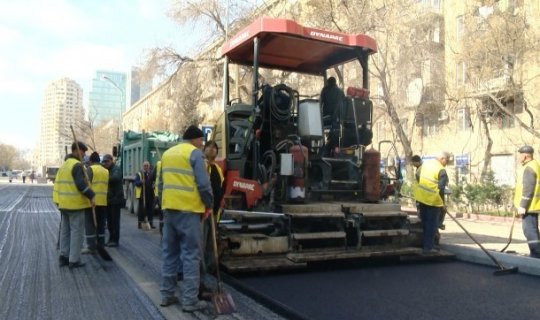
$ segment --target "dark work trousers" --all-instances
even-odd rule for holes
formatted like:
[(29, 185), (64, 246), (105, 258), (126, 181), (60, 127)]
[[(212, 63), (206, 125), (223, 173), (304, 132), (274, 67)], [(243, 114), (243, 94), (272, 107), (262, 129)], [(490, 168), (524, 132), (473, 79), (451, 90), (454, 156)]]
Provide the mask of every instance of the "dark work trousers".
[[(151, 192), (146, 194), (146, 198), (143, 202), (143, 197), (139, 198), (139, 202), (138, 219), (139, 222), (145, 222), (145, 216), (152, 227), (153, 225), (153, 221), (154, 201), (154, 197), (153, 192)], [(144, 205), (144, 201), (146, 205), (145, 207)]]
[(446, 210), (440, 210), (438, 223), (438, 227), (441, 228), (444, 224), (444, 222), (446, 214)]
[(121, 204), (115, 204), (113, 205), (107, 205), (107, 225), (109, 233), (109, 242), (114, 242), (119, 243), (120, 225), (120, 216)]
[(540, 258), (540, 247), (539, 238), (538, 217), (538, 213), (528, 213), (523, 216), (522, 221), (522, 228), (527, 241), (530, 252), (530, 256), (536, 258)]
[(432, 250), (434, 247), (434, 238), (439, 225), (439, 217), (441, 208), (427, 205), (420, 203), (419, 208), (421, 216), (423, 231), (423, 242), (422, 240), (424, 250)]
[[(104, 229), (106, 216), (106, 206), (96, 206), (95, 209), (96, 216), (97, 228), (94, 226), (94, 222), (93, 218), (92, 209), (88, 209), (85, 213), (85, 237), (88, 248), (92, 250), (97, 248), (97, 247), (103, 247), (105, 243), (105, 233)], [(97, 236), (97, 246), (96, 248), (96, 238)]]

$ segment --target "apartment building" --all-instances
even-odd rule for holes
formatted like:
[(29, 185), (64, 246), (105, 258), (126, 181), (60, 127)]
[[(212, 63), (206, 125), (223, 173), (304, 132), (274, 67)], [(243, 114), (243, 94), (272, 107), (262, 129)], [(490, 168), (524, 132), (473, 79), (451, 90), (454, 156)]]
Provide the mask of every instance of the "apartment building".
[(70, 125), (77, 129), (84, 120), (83, 97), (83, 91), (80, 85), (68, 78), (62, 78), (48, 84), (45, 90), (43, 102), (41, 110), (41, 122), (39, 152), (39, 158), (40, 168), (43, 166), (58, 166), (63, 162), (65, 155), (65, 148), (67, 147), (69, 153), (73, 140)]

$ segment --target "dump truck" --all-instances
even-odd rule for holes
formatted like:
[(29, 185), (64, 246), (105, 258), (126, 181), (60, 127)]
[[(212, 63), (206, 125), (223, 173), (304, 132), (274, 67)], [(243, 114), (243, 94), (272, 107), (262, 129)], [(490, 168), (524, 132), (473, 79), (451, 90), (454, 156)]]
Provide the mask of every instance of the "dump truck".
[[(305, 27), (291, 20), (262, 17), (240, 31), (223, 45), (221, 52), (224, 59), (223, 100), (224, 113), (216, 123), (212, 137), (219, 146), (218, 160), (225, 172), (225, 192), (219, 230), (219, 241), (222, 266), (230, 273), (305, 267), (311, 263), (330, 260), (416, 255), (422, 252), (416, 245), (421, 234), (417, 220), (401, 210), (399, 202), (380, 201), (387, 197), (381, 187), (380, 152), (371, 146), (373, 105), (369, 97), (369, 57), (377, 51), (376, 41), (365, 34), (348, 34)], [(330, 70), (340, 70), (344, 73), (356, 75), (357, 83), (349, 83), (341, 101), (326, 102), (335, 104), (336, 111), (328, 119), (322, 115), (320, 96), (307, 95), (300, 81), (261, 84), (260, 73), (262, 69), (311, 76), (320, 79), (320, 89), (325, 85)], [(234, 80), (229, 69), (234, 64), (247, 67), (252, 73), (251, 101), (245, 103), (230, 97), (230, 87)]]
[(124, 182), (124, 193), (126, 201), (126, 207), (130, 213), (138, 213), (138, 202), (135, 196), (135, 189), (133, 182), (137, 173), (142, 169), (143, 161), (148, 161), (153, 169), (157, 162), (161, 159), (161, 155), (169, 148), (181, 142), (181, 137), (166, 131), (144, 132), (127, 131), (123, 133), (123, 139), (120, 145), (113, 151), (113, 155), (117, 157), (117, 165), (121, 166)]

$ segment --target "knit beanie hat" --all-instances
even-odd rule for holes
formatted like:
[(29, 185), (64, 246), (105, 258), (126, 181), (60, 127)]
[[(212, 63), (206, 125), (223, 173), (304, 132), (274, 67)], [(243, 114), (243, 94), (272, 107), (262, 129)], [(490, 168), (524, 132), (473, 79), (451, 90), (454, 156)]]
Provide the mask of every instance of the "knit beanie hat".
[(93, 152), (90, 156), (90, 162), (95, 163), (99, 163), (101, 162), (100, 157), (98, 152)]
[(190, 140), (203, 137), (203, 132), (197, 127), (193, 125), (190, 125), (183, 135), (183, 139), (186, 140)]

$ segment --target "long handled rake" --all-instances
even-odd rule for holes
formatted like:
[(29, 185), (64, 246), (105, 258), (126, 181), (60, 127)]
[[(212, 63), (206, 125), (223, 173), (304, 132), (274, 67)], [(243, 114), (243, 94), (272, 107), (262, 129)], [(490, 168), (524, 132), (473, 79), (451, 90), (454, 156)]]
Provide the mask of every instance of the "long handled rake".
[(446, 212), (448, 216), (450, 216), (453, 221), (466, 233), (469, 238), (475, 242), (481, 249), (494, 263), (499, 269), (494, 272), (494, 275), (501, 275), (514, 274), (518, 272), (518, 267), (504, 267), (489, 251), (485, 249), (483, 245), (473, 237), (457, 219), (445, 208), (442, 209), (446, 211)]
[(516, 214), (514, 214), (512, 221), (512, 222), (509, 235), (508, 240), (506, 244), (500, 251), (501, 252), (505, 252), (507, 248), (508, 248), (512, 241), (513, 232), (514, 226), (516, 219)]

